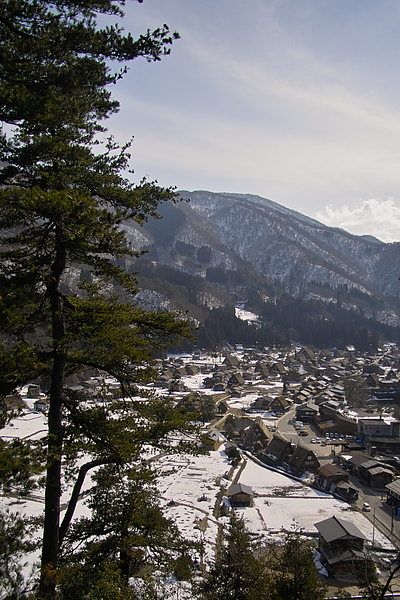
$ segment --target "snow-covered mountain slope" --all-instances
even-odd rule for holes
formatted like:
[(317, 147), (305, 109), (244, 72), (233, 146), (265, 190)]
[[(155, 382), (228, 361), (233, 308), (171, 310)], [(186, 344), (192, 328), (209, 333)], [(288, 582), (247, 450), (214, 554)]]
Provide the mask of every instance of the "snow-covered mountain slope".
[[(156, 262), (203, 278), (224, 287), (223, 273), (242, 273), (253, 278), (256, 286), (278, 284), (282, 290), (296, 297), (319, 297), (327, 301), (338, 301), (338, 292), (341, 301), (354, 303), (354, 293), (359, 294), (363, 304), (368, 296), (371, 300), (367, 313), (376, 310), (388, 313), (399, 314), (400, 243), (387, 244), (368, 236), (355, 236), (341, 229), (328, 227), (308, 217), (261, 197), (247, 194), (214, 193), (206, 191), (180, 191), (182, 201), (174, 205), (163, 205), (160, 210), (163, 220), (151, 220), (138, 234), (127, 226), (128, 236), (150, 249)], [(348, 300), (349, 290), (353, 299)]]

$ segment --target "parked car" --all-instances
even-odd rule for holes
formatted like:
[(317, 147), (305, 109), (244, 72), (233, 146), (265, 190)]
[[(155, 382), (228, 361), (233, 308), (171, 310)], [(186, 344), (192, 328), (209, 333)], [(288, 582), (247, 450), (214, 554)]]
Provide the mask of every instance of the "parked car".
[(370, 504), (365, 502), (364, 504), (363, 502), (363, 511), (368, 512), (372, 511), (371, 510)]

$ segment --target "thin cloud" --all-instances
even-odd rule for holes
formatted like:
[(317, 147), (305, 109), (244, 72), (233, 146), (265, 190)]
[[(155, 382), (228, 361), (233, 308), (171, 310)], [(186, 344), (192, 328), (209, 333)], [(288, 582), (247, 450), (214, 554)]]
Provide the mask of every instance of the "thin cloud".
[(400, 207), (397, 206), (393, 198), (385, 200), (377, 198), (372, 198), (361, 202), (359, 206), (352, 208), (346, 205), (336, 209), (330, 205), (325, 207), (325, 212), (317, 212), (315, 218), (326, 225), (333, 227), (339, 227), (357, 235), (371, 235), (385, 242), (391, 242), (400, 241)]
[[(134, 133), (132, 164), (138, 176), (147, 173), (164, 185), (175, 184), (178, 188), (255, 193), (311, 216), (330, 203), (340, 215), (344, 204), (352, 211), (361, 198), (396, 198), (400, 189), (400, 139), (399, 80), (395, 76), (399, 42), (393, 31), (400, 15), (400, 6), (389, 2), (383, 11), (376, 3), (359, 0), (321, 3), (317, 0), (250, 0), (249, 4), (238, 0), (206, 0), (199, 2), (153, 0), (142, 4), (127, 3), (124, 26), (133, 32), (166, 22), (183, 36), (174, 46), (170, 57), (151, 65), (138, 60), (117, 88), (116, 95), (121, 102), (121, 113), (112, 119), (110, 130), (121, 143)], [(385, 239), (397, 239), (392, 223), (373, 219), (383, 228), (366, 231)]]

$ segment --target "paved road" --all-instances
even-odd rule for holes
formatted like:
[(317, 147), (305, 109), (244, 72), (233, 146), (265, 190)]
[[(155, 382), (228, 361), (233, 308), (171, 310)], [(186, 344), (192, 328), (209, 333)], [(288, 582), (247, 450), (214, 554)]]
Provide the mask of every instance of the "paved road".
[(331, 461), (335, 454), (336, 453), (341, 450), (341, 446), (336, 446), (329, 444), (323, 446), (320, 444), (311, 444), (311, 439), (318, 437), (319, 434), (314, 426), (309, 424), (305, 426), (309, 432), (309, 436), (300, 436), (294, 426), (295, 418), (295, 409), (291, 409), (277, 421), (277, 431), (294, 443), (300, 442), (304, 445), (310, 446), (318, 458), (322, 460), (322, 464), (326, 458), (328, 462)]
[[(377, 528), (381, 532), (392, 541), (397, 548), (400, 548), (400, 516), (397, 516), (392, 509), (386, 502), (386, 493), (381, 490), (375, 490), (365, 486), (357, 477), (350, 476), (350, 482), (359, 491), (359, 497), (355, 505)], [(367, 502), (371, 508), (371, 512), (366, 512), (362, 510), (363, 502)]]

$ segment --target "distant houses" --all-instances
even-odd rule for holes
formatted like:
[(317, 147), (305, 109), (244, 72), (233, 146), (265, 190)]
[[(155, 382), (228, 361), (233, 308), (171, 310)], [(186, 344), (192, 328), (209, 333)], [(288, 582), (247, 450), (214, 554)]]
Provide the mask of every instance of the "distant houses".
[(17, 393), (11, 395), (7, 395), (0, 399), (0, 410), (7, 412), (22, 409), (25, 405), (21, 395)]

